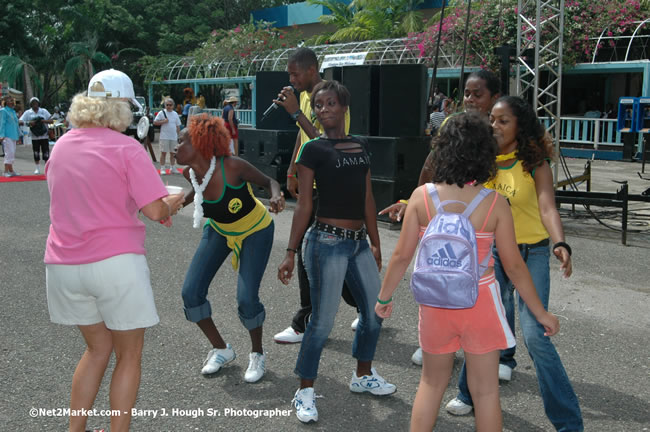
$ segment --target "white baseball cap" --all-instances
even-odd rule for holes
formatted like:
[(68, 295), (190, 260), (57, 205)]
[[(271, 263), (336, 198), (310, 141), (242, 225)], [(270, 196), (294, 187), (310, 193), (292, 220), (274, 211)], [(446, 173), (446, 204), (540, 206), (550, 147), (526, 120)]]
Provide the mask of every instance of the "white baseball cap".
[(132, 82), (130, 78), (123, 72), (113, 69), (109, 69), (100, 72), (94, 75), (91, 79), (88, 86), (88, 97), (122, 98), (127, 99), (141, 111), (142, 105), (136, 100)]

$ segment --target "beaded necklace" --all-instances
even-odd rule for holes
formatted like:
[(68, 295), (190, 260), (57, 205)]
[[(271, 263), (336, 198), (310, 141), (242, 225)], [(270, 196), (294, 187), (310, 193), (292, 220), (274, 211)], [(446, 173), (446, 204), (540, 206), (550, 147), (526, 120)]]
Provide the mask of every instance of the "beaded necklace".
[(214, 155), (210, 162), (210, 166), (203, 179), (203, 182), (199, 185), (194, 171), (191, 167), (189, 171), (191, 182), (195, 192), (194, 201), (193, 228), (199, 228), (203, 215), (203, 210), (202, 206), (203, 198), (203, 192), (206, 188), (211, 178), (216, 166), (216, 158)]

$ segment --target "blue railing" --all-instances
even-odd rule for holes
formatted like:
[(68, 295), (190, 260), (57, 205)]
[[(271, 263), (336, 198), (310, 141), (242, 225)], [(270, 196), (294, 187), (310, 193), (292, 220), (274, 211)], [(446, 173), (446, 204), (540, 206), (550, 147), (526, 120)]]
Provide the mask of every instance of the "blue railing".
[[(591, 118), (579, 117), (561, 117), (560, 140), (561, 143), (569, 144), (592, 145), (594, 150), (598, 150), (600, 145), (604, 145), (616, 147), (623, 146), (621, 134), (617, 130), (617, 119), (611, 119)], [(547, 129), (550, 125), (550, 119), (546, 117), (539, 118)], [(637, 142), (638, 148), (641, 147), (643, 137), (640, 133)]]
[[(239, 126), (252, 127), (255, 113), (251, 110), (239, 110), (235, 110), (236, 117), (239, 121)], [(217, 116), (221, 117), (223, 110), (221, 109), (205, 108), (196, 113), (206, 113), (212, 116)]]

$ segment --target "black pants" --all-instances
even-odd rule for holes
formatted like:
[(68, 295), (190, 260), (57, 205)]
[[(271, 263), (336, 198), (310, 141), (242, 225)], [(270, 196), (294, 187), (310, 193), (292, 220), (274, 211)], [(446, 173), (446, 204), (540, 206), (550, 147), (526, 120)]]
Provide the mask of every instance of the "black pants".
[(32, 144), (34, 156), (34, 160), (37, 164), (40, 160), (40, 154), (42, 153), (43, 162), (47, 162), (49, 158), (49, 139), (40, 139), (38, 140), (32, 140)]
[[(297, 265), (300, 296), (300, 308), (293, 318), (291, 326), (294, 330), (300, 333), (304, 333), (307, 325), (311, 317), (312, 308), (310, 294), (310, 285), (302, 257), (302, 238), (298, 247), (298, 261)], [(357, 305), (345, 281), (344, 282), (342, 292), (342, 296), (345, 302), (358, 310)], [(315, 213), (318, 202), (317, 190), (313, 189), (313, 205), (308, 226), (312, 225), (315, 219)]]

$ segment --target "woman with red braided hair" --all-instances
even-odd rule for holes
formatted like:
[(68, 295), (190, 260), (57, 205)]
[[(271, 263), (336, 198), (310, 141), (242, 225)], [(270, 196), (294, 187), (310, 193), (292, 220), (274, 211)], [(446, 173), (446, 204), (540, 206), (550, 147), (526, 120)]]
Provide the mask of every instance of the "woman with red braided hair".
[(203, 226), (203, 235), (186, 275), (182, 290), (185, 314), (188, 320), (197, 324), (212, 345), (201, 372), (206, 375), (213, 374), (236, 358), (234, 348), (225, 342), (211, 317), (211, 308), (207, 298), (208, 288), (217, 271), (232, 250), (232, 267), (239, 272), (237, 288), (238, 317), (251, 335), (252, 351), (249, 356), (249, 365), (244, 378), (248, 382), (256, 382), (265, 374), (265, 358), (262, 346), (262, 327), (265, 317), (265, 310), (258, 296), (261, 280), (269, 258), (273, 241), (274, 224), (269, 212), (252, 193), (251, 183), (265, 188), (270, 195), (270, 212), (277, 213), (284, 209), (285, 202), (278, 182), (265, 175), (246, 161), (230, 154), (230, 135), (221, 118), (200, 115), (192, 117), (189, 127), (181, 132), (177, 154), (178, 162), (188, 166), (183, 173), (194, 189), (186, 197), (186, 202), (194, 201), (194, 227), (199, 229), (203, 217), (209, 218)]

